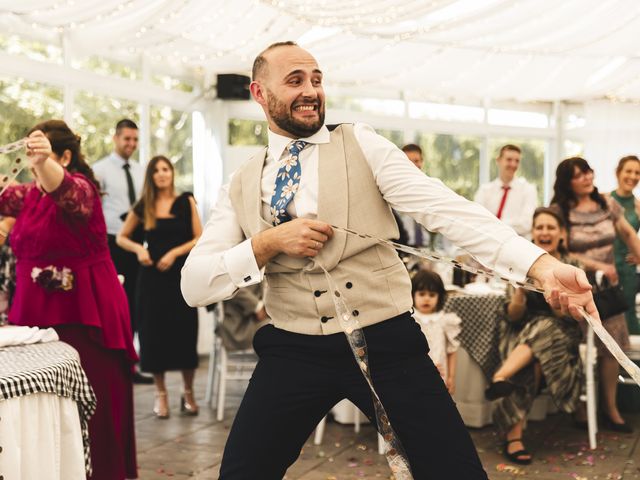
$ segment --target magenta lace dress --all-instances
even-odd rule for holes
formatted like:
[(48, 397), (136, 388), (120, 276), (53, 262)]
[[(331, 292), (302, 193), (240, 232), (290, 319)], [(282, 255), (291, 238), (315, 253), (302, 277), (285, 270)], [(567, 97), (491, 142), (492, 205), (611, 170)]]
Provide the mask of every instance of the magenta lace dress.
[[(96, 187), (81, 174), (69, 174), (66, 170), (63, 182), (53, 193), (45, 194), (33, 183), (10, 187), (0, 198), (0, 215), (16, 217), (16, 222), (11, 234), (11, 244), (17, 259), (15, 296), (9, 314), (9, 322), (18, 325), (54, 327), (61, 338), (79, 351), (81, 361), (98, 399), (97, 409), (89, 424), (93, 471), (92, 479), (120, 479), (137, 477), (135, 454), (131, 368), (137, 357), (133, 347), (127, 300), (110, 257), (100, 196)], [(61, 284), (46, 272), (68, 270)]]

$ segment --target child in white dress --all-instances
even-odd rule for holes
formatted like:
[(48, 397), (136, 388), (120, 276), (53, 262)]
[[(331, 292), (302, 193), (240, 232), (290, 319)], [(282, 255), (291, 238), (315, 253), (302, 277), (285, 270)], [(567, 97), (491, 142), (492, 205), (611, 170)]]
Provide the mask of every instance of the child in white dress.
[(412, 289), (413, 301), (415, 310), (413, 316), (420, 325), (429, 345), (429, 355), (438, 369), (445, 383), (450, 394), (454, 394), (456, 367), (456, 352), (460, 343), (457, 338), (461, 329), (460, 324), (462, 320), (454, 313), (446, 313), (442, 311), (446, 298), (446, 292), (442, 280), (438, 274), (429, 270), (421, 270), (415, 274), (412, 280)]

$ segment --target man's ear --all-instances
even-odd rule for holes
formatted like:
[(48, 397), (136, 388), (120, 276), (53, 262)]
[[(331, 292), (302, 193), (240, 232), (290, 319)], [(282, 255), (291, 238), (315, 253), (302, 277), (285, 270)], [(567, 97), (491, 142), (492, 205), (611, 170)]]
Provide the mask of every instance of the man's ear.
[(265, 94), (265, 90), (262, 84), (256, 81), (252, 81), (250, 85), (250, 91), (255, 101), (261, 105), (266, 106), (267, 104), (267, 100)]

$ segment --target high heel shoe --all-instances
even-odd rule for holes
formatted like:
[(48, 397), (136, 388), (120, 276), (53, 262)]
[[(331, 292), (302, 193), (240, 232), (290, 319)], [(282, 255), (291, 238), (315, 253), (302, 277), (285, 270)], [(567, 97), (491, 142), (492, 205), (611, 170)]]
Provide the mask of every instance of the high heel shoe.
[(625, 423), (618, 423), (614, 422), (608, 414), (602, 411), (601, 415), (601, 419), (603, 428), (608, 430), (620, 433), (633, 433), (633, 428), (629, 424)]
[[(193, 398), (193, 394), (192, 390), (185, 390), (181, 396), (180, 405), (180, 411), (182, 415), (189, 416), (197, 416), (199, 412), (199, 409)], [(191, 396), (191, 399), (194, 400), (193, 403), (188, 403), (184, 397), (188, 395)]]
[(167, 391), (163, 392), (157, 392), (155, 395), (155, 401), (153, 411), (157, 419), (168, 419), (170, 415), (168, 406)]

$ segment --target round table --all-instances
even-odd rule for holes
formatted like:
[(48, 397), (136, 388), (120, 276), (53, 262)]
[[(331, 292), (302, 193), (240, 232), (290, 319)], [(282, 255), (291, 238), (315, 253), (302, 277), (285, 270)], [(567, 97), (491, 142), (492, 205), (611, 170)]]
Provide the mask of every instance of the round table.
[(95, 411), (96, 403), (95, 395), (81, 366), (78, 354), (69, 344), (58, 341), (0, 348), (0, 477), (6, 480), (22, 478), (44, 478), (52, 480), (65, 480), (86, 478), (91, 468), (88, 429), (88, 420)]

